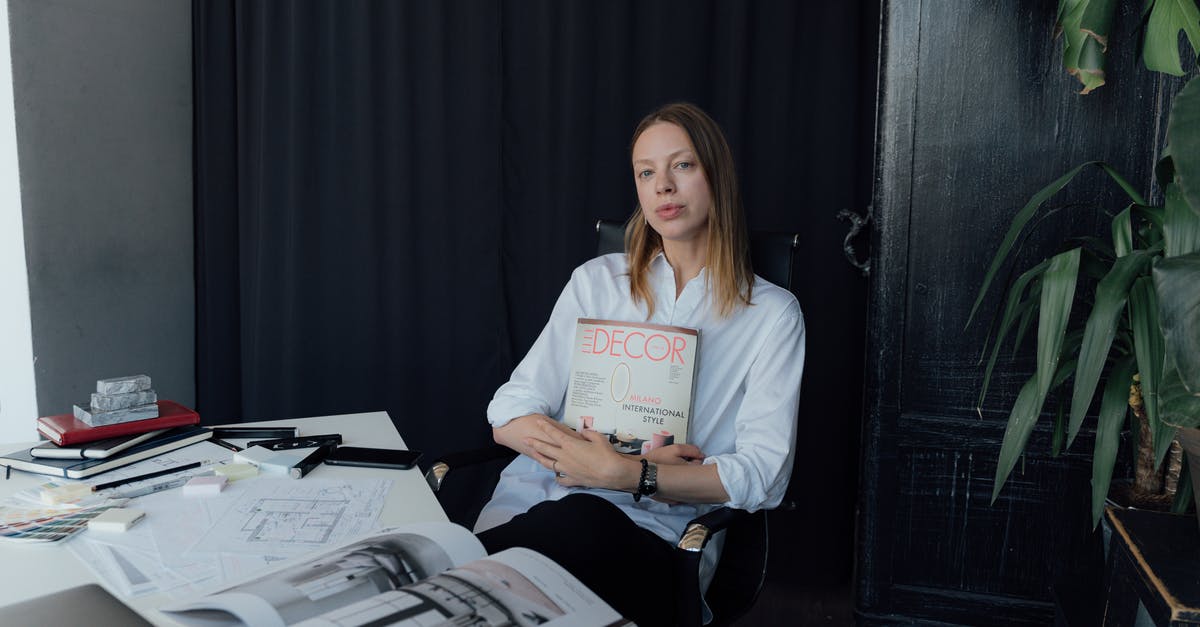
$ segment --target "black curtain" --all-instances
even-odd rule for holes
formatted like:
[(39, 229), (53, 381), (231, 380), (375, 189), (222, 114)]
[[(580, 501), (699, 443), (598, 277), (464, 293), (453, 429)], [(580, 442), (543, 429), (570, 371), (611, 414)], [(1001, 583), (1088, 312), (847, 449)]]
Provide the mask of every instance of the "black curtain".
[[(799, 297), (809, 326), (809, 351), (794, 494), (805, 508), (794, 520), (824, 540), (797, 548), (796, 555), (837, 578), (849, 573), (861, 384), (865, 283), (840, 252), (847, 225), (834, 219), (838, 209), (864, 207), (869, 196), (872, 81), (875, 9), (868, 3), (541, 1), (336, 2), (197, 0), (194, 6), (196, 157), (197, 405), (206, 423), (387, 410), (410, 446), (433, 455), (490, 441), (484, 413), (487, 402), (534, 340), (572, 269), (595, 253), (594, 219), (628, 217), (635, 201), (628, 159), (628, 137), (643, 114), (668, 101), (689, 100), (708, 110), (727, 132), (738, 163), (751, 228), (801, 233)], [(825, 513), (812, 516), (814, 499)]]

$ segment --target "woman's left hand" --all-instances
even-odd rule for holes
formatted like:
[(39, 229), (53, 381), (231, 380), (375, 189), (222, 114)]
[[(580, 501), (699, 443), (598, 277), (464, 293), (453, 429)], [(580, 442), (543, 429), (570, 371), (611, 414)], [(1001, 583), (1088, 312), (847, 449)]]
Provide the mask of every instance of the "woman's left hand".
[(583, 431), (583, 439), (575, 438), (551, 427), (541, 425), (542, 437), (531, 437), (526, 443), (550, 462), (542, 465), (558, 473), (558, 484), (565, 486), (577, 486), (628, 491), (635, 490), (640, 473), (640, 463), (636, 460), (620, 454), (615, 451), (606, 435), (590, 430)]

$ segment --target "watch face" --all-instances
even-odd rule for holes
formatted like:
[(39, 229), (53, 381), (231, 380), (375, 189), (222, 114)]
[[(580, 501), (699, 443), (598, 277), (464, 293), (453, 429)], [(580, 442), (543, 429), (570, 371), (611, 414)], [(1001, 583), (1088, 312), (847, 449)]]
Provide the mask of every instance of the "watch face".
[(657, 466), (654, 464), (648, 464), (644, 474), (644, 478), (640, 487), (640, 492), (644, 495), (651, 495), (655, 493), (657, 489)]

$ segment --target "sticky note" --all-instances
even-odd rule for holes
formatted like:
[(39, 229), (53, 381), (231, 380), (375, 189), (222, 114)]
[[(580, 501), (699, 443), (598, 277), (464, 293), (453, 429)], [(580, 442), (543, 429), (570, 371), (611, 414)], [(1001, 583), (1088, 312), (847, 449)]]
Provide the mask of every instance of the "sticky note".
[(249, 463), (233, 463), (216, 466), (214, 469), (216, 475), (225, 477), (231, 482), (252, 477), (257, 476), (258, 472), (257, 466)]
[(145, 516), (145, 512), (141, 510), (125, 508), (113, 508), (105, 511), (88, 522), (89, 529), (102, 532), (122, 532), (127, 530), (134, 524)]
[(92, 495), (93, 493), (91, 485), (87, 484), (67, 484), (50, 487), (43, 487), (40, 493), (40, 498), (43, 504), (51, 505), (75, 502)]
[(225, 486), (228, 480), (226, 476), (199, 476), (191, 479), (182, 487), (182, 494), (185, 496), (210, 496), (219, 495)]

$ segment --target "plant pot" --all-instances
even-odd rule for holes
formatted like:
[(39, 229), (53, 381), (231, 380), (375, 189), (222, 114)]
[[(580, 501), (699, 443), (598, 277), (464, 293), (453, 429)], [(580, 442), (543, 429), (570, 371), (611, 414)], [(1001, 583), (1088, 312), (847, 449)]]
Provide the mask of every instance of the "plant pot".
[(1189, 466), (1189, 471), (1193, 488), (1193, 500), (1197, 505), (1197, 520), (1200, 521), (1200, 429), (1194, 428), (1180, 428), (1177, 432), (1177, 437), (1185, 451)]

